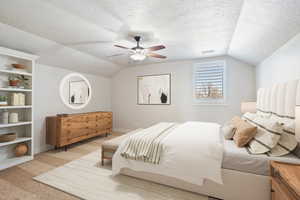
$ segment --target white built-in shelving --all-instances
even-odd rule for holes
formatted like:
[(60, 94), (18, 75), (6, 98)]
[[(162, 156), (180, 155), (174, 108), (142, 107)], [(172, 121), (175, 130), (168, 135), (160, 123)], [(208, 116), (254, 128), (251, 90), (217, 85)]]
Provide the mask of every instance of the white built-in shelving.
[(20, 137), (15, 140), (8, 142), (6, 142), (0, 143), (0, 147), (9, 145), (13, 144), (20, 143), (27, 141), (30, 141), (31, 139), (31, 137)]
[(0, 73), (15, 74), (28, 76), (32, 76), (32, 73), (21, 71), (14, 70), (10, 70), (0, 69)]
[(22, 121), (15, 123), (1, 124), (0, 123), (0, 128), (6, 128), (19, 126), (30, 125), (32, 124), (32, 121)]
[(18, 165), (31, 160), (33, 159), (33, 155), (25, 155), (27, 156), (17, 157), (13, 157), (5, 159), (1, 161), (0, 170), (1, 170), (11, 167)]
[(10, 109), (24, 109), (28, 108), (28, 109), (33, 107), (30, 105), (26, 105), (24, 106), (0, 106), (0, 110), (3, 109), (1, 110), (5, 109), (3, 110)]
[[(20, 164), (33, 159), (34, 149), (34, 142), (33, 119), (33, 95), (34, 89), (33, 85), (34, 73), (35, 61), (37, 58), (37, 56), (30, 54), (2, 47), (0, 47), (0, 95), (9, 96), (13, 92), (25, 94), (26, 98), (26, 105), (14, 106), (9, 104), (6, 106), (0, 106), (0, 116), (2, 116), (2, 112), (6, 111), (9, 112), (14, 112), (18, 113), (20, 118), (19, 122), (15, 123), (11, 123), (5, 124), (1, 123), (2, 119), (0, 117), (0, 135), (6, 133), (15, 132), (17, 135), (17, 139), (13, 140), (13, 141), (0, 143), (0, 170)], [(11, 75), (23, 75), (29, 78), (30, 84), (30, 88), (16, 88), (8, 86), (8, 77)], [(16, 145), (21, 143), (25, 143), (29, 148), (28, 153), (25, 155), (17, 158), (14, 154), (14, 149)], [(26, 69), (22, 70), (14, 69), (12, 68), (11, 64), (21, 64), (26, 66)]]
[(32, 92), (32, 89), (28, 89), (16, 88), (12, 88), (8, 87), (6, 88), (0, 88), (0, 91), (15, 92)]

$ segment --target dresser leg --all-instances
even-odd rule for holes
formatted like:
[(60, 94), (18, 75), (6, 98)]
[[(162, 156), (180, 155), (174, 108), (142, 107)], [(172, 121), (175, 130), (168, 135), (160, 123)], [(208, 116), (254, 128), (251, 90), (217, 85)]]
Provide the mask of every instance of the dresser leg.
[(65, 152), (66, 151), (68, 150), (68, 146), (66, 145), (64, 148)]

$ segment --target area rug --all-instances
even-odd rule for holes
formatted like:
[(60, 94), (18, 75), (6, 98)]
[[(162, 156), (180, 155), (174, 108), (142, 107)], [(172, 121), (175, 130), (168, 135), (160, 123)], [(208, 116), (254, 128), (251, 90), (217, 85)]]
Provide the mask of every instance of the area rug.
[(112, 177), (110, 167), (104, 167), (100, 166), (100, 150), (89, 154), (77, 160), (75, 160), (38, 176), (34, 177), (34, 180), (38, 181), (75, 196), (83, 199), (92, 200), (208, 200), (208, 197), (162, 185), (122, 175)]

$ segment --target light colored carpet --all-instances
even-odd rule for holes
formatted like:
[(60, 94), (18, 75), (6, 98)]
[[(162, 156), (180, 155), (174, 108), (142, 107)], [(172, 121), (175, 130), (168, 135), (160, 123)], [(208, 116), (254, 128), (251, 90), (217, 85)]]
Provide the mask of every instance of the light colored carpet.
[(208, 200), (208, 197), (203, 196), (196, 194), (154, 183), (121, 175), (114, 177), (111, 176), (111, 169), (101, 167), (99, 162), (100, 158), (100, 151), (95, 151), (85, 156), (54, 169), (33, 178), (38, 181), (78, 197), (83, 199), (92, 200), (171, 200)]

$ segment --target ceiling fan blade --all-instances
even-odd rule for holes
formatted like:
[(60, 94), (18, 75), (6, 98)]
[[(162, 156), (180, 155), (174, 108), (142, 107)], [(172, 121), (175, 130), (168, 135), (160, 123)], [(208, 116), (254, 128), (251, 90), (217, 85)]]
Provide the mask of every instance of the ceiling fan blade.
[(147, 49), (151, 51), (155, 51), (166, 48), (164, 45), (156, 45), (158, 46), (154, 46), (147, 48)]
[(126, 49), (130, 49), (130, 48), (118, 45), (115, 45), (113, 46), (121, 48)]
[(118, 53), (120, 54), (115, 54), (107, 56), (106, 57), (108, 58), (120, 56), (125, 55), (124, 53)]
[(168, 57), (154, 53), (151, 53), (151, 52), (146, 55), (148, 56), (158, 58), (164, 59)]

